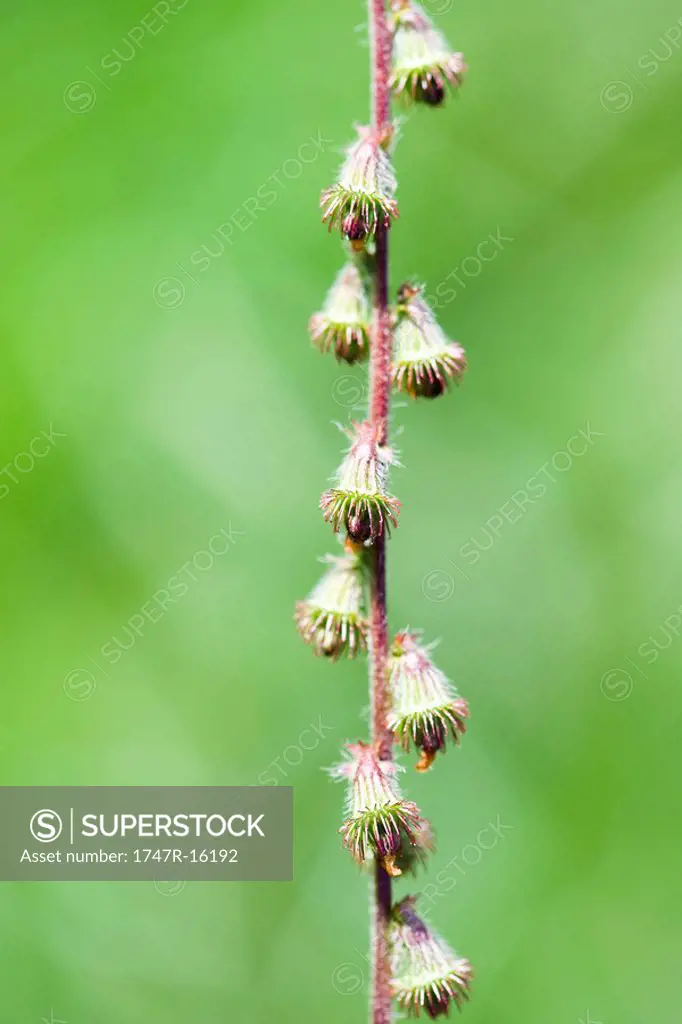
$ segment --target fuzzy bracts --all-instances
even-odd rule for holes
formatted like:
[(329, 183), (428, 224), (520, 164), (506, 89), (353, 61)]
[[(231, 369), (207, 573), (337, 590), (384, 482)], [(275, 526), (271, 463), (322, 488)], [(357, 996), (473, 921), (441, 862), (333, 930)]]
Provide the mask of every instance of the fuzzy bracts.
[(392, 373), (395, 387), (400, 391), (404, 391), (414, 398), (437, 398), (445, 392), (450, 381), (459, 382), (466, 368), (466, 359), (463, 347), (458, 343), (449, 339), (440, 326), (431, 308), (423, 297), (423, 287), (407, 281), (399, 290), (395, 319), (394, 350)]
[(387, 492), (388, 472), (394, 458), (391, 448), (378, 444), (376, 428), (368, 421), (354, 425), (349, 434), (351, 445), (336, 475), (335, 486), (321, 495), (320, 504), (325, 520), (331, 523), (335, 531), (345, 530), (353, 541), (371, 543), (397, 525), (401, 503)]
[(462, 54), (452, 50), (442, 33), (438, 31), (421, 6), (411, 0), (394, 0), (392, 5), (393, 51), (391, 87), (395, 95), (407, 103), (419, 102), (436, 107), (444, 103), (448, 87), (455, 89), (460, 86), (464, 74), (467, 69)]
[(360, 742), (347, 745), (345, 761), (330, 770), (333, 778), (346, 780), (348, 785), (346, 808), (346, 819), (340, 829), (344, 845), (361, 866), (376, 857), (380, 860), (389, 874), (400, 875), (403, 871), (397, 862), (409, 852), (409, 848), (419, 844), (426, 824), (414, 803), (403, 799), (397, 783), (397, 775), (401, 768), (392, 761), (381, 761), (371, 745)]
[(389, 156), (371, 128), (364, 126), (357, 126), (358, 138), (348, 149), (336, 183), (322, 193), (321, 202), (323, 213), (322, 219), (331, 229), (337, 226), (351, 242), (360, 243), (374, 234), (378, 226), (388, 228), (398, 215), (398, 207), (395, 197), (397, 182)]
[(349, 548), (342, 556), (327, 555), (322, 560), (327, 567), (325, 572), (306, 599), (297, 603), (295, 619), (300, 635), (312, 648), (315, 653), (336, 660), (344, 654), (351, 658), (366, 648), (367, 625), (366, 610), (366, 570), (362, 553)]
[(403, 749), (408, 750), (412, 745), (420, 751), (422, 756), (416, 768), (422, 772), (430, 768), (438, 751), (444, 750), (449, 736), (457, 744), (464, 733), (469, 712), (467, 702), (462, 699), (444, 674), (436, 667), (431, 658), (431, 648), (423, 645), (418, 634), (406, 630), (395, 637), (389, 667), (391, 702), (388, 724)]
[(370, 303), (361, 272), (354, 263), (347, 263), (339, 273), (328, 293), (322, 309), (310, 318), (309, 329), (313, 343), (324, 353), (333, 351), (337, 359), (352, 364), (364, 358), (368, 355), (371, 314)]
[(394, 907), (390, 940), (392, 951), (392, 987), (398, 1004), (412, 1018), (418, 1018), (422, 1012), (432, 1019), (448, 1015), (452, 1003), (459, 1009), (469, 998), (469, 990), (473, 972), (469, 961), (458, 956), (423, 920), (415, 910), (416, 898), (407, 897)]

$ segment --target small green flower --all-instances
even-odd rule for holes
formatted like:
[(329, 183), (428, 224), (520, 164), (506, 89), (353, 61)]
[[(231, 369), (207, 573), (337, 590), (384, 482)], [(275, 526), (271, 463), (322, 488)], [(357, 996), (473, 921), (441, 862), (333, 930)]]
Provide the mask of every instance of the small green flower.
[(344, 845), (359, 864), (363, 865), (377, 858), (389, 874), (395, 877), (403, 872), (399, 862), (409, 859), (409, 849), (422, 841), (428, 826), (415, 804), (402, 798), (396, 779), (400, 767), (393, 762), (381, 761), (372, 746), (360, 742), (346, 745), (346, 760), (331, 770), (332, 778), (348, 780), (347, 817), (340, 830)]
[(394, 459), (391, 449), (377, 443), (376, 428), (369, 422), (354, 424), (350, 437), (352, 443), (336, 475), (336, 486), (322, 494), (320, 504), (325, 520), (332, 524), (336, 532), (345, 529), (352, 540), (359, 543), (372, 542), (390, 529), (390, 524), (396, 527), (401, 503), (387, 492), (388, 470)]
[(327, 555), (321, 560), (329, 567), (306, 599), (297, 603), (295, 619), (298, 630), (304, 641), (310, 645), (315, 653), (336, 660), (344, 654), (351, 658), (366, 648), (367, 627), (366, 606), (366, 571), (362, 552), (349, 549), (339, 556)]
[(391, 16), (394, 31), (391, 82), (393, 93), (408, 102), (422, 102), (432, 106), (440, 106), (445, 98), (447, 85), (454, 89), (460, 85), (466, 68), (462, 54), (453, 52), (444, 36), (434, 27), (433, 23), (420, 6), (411, 0), (395, 0)]
[(464, 350), (460, 344), (449, 340), (438, 323), (433, 311), (423, 297), (423, 287), (407, 281), (399, 290), (395, 319), (394, 348), (392, 372), (394, 385), (399, 391), (405, 391), (412, 397), (436, 398), (444, 393), (451, 379), (460, 380), (466, 368), (466, 359)]
[(322, 310), (310, 317), (309, 328), (313, 343), (323, 352), (334, 351), (337, 358), (351, 364), (367, 357), (370, 335), (371, 307), (361, 272), (355, 264), (350, 262), (340, 271), (327, 295)]
[(389, 156), (369, 127), (358, 126), (358, 140), (347, 149), (345, 161), (340, 170), (338, 182), (322, 193), (321, 200), (323, 223), (328, 223), (330, 230), (337, 225), (343, 234), (358, 247), (363, 248), (365, 240), (374, 234), (378, 226), (390, 227), (392, 220), (398, 217), (398, 207), (395, 198), (397, 182)]
[(392, 988), (397, 1002), (410, 1018), (418, 1018), (423, 1011), (431, 1020), (448, 1015), (452, 1003), (459, 1009), (470, 997), (470, 986), (473, 974), (470, 961), (459, 957), (440, 937), (435, 934), (415, 911), (416, 897), (408, 896), (394, 907), (390, 935), (392, 967)]
[(461, 698), (447, 678), (434, 664), (430, 656), (430, 648), (420, 644), (418, 634), (405, 631), (396, 635), (389, 664), (389, 677), (392, 705), (388, 720), (389, 727), (405, 750), (409, 750), (411, 745), (421, 751), (421, 759), (416, 768), (423, 772), (430, 768), (438, 751), (444, 750), (449, 736), (457, 744), (465, 731), (469, 711), (467, 702)]

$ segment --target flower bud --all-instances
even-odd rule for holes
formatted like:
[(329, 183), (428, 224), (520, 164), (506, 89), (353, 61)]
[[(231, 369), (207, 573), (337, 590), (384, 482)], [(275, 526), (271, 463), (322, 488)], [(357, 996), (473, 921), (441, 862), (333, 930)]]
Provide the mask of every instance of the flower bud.
[(306, 599), (297, 603), (295, 617), (296, 625), (301, 636), (312, 648), (315, 654), (327, 656), (335, 661), (345, 653), (350, 659), (366, 648), (367, 627), (366, 606), (366, 584), (364, 558), (363, 553), (347, 549), (342, 556), (327, 555), (321, 561), (329, 567)]
[(450, 380), (454, 378), (458, 382), (467, 367), (464, 350), (459, 343), (450, 341), (441, 328), (432, 310), (422, 296), (423, 288), (408, 282), (401, 286), (398, 295), (398, 303), (395, 316), (394, 351), (392, 371), (394, 384), (398, 390), (405, 391), (413, 397), (435, 398), (444, 393)]
[(431, 1019), (448, 1015), (452, 1002), (459, 1009), (470, 997), (470, 985), (473, 973), (470, 961), (460, 957), (438, 936), (433, 932), (415, 910), (416, 897), (408, 896), (394, 907), (390, 932), (392, 979), (391, 985), (398, 1003), (410, 1018), (418, 1018), (422, 1011)]
[(397, 183), (390, 158), (369, 127), (360, 126), (357, 130), (359, 139), (346, 150), (346, 158), (340, 170), (338, 182), (322, 193), (321, 200), (323, 223), (328, 223), (329, 227), (339, 226), (343, 235), (357, 245), (374, 234), (378, 226), (389, 228), (392, 220), (398, 217), (398, 207), (395, 198)]
[(336, 486), (322, 494), (320, 504), (325, 520), (332, 523), (335, 531), (345, 529), (352, 540), (359, 543), (373, 542), (385, 532), (389, 532), (389, 523), (396, 527), (401, 502), (386, 493), (389, 466), (394, 460), (391, 448), (377, 444), (376, 428), (368, 421), (353, 425), (353, 429), (349, 436), (352, 443), (336, 475)]
[(332, 778), (348, 780), (348, 790), (346, 811), (347, 817), (340, 830), (344, 845), (359, 864), (363, 865), (377, 858), (390, 875), (395, 876), (403, 873), (398, 861), (409, 856), (410, 848), (422, 841), (427, 825), (414, 803), (403, 799), (396, 781), (400, 766), (391, 761), (381, 761), (372, 746), (360, 742), (346, 745), (345, 761), (331, 769)]
[(333, 350), (337, 358), (351, 364), (366, 357), (369, 347), (371, 308), (361, 273), (354, 263), (349, 263), (340, 271), (328, 293), (321, 311), (316, 313), (310, 318), (309, 327), (312, 341), (323, 353)]
[(449, 735), (457, 743), (466, 730), (466, 720), (469, 715), (468, 703), (461, 698), (446, 677), (434, 664), (430, 656), (430, 648), (420, 644), (417, 634), (406, 631), (396, 635), (389, 664), (389, 678), (392, 705), (387, 724), (406, 751), (412, 745), (422, 752), (421, 760), (416, 766), (419, 771), (426, 771), (432, 764), (437, 752), (444, 749)]
[(391, 86), (393, 93), (409, 103), (415, 101), (434, 106), (441, 106), (445, 98), (447, 85), (453, 88), (460, 86), (466, 67), (462, 54), (452, 52), (448, 42), (419, 5), (411, 0), (394, 0), (391, 16), (394, 35), (393, 40)]

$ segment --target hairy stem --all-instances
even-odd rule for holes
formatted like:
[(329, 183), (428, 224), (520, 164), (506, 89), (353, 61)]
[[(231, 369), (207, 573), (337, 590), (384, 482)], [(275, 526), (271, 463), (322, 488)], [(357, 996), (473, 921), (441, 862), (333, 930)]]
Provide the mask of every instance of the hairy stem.
[[(376, 233), (376, 254), (374, 262), (374, 305), (370, 373), (370, 419), (377, 429), (377, 440), (383, 444), (388, 441), (388, 420), (390, 412), (392, 336), (388, 305), (388, 231), (381, 226)], [(387, 669), (388, 637), (386, 590), (386, 543), (384, 534), (376, 541), (371, 586), (370, 649), (370, 688), (373, 742), (377, 745), (382, 759), (392, 759), (392, 736), (387, 725), (388, 701)], [(373, 961), (371, 1007), (371, 1024), (390, 1024), (392, 1000), (388, 932), (392, 902), (391, 879), (382, 866), (377, 863), (373, 880), (371, 938)], [(390, 94), (389, 81), (391, 54), (391, 43), (384, 0), (369, 0), (372, 73), (371, 97), (372, 125), (378, 139), (388, 138), (390, 131)]]
[[(392, 735), (387, 726), (388, 697), (386, 663), (388, 644), (388, 634), (386, 604), (385, 538), (383, 536), (376, 542), (371, 590), (370, 647), (370, 681), (372, 720), (372, 737), (379, 750), (382, 761), (392, 757)], [(375, 867), (373, 882), (371, 932), (372, 968), (371, 1024), (390, 1024), (392, 1017), (391, 1008), (392, 1004), (390, 958), (388, 942), (388, 932), (392, 903), (392, 880), (378, 861)]]
[(390, 126), (390, 108), (391, 98), (389, 84), (391, 57), (391, 40), (387, 17), (385, 0), (369, 0), (369, 13), (372, 68), (371, 98), (372, 120), (373, 126), (381, 132)]

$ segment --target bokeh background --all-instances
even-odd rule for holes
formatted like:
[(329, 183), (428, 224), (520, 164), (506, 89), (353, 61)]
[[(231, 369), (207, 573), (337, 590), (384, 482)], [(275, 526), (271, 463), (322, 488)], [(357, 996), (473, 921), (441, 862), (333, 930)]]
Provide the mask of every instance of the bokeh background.
[[(316, 560), (333, 543), (316, 507), (343, 442), (332, 421), (347, 422), (366, 384), (310, 349), (305, 326), (340, 264), (340, 246), (318, 224), (317, 195), (332, 179), (352, 122), (367, 118), (367, 51), (363, 5), (186, 0), (166, 3), (30, 0), (0, 13), (3, 94), (0, 510), (3, 576), (0, 780), (4, 784), (290, 784), (296, 791), (296, 876), (294, 884), (194, 884), (165, 893), (148, 884), (3, 884), (0, 889), (2, 1021), (130, 1024), (363, 1021), (367, 992), (365, 884), (337, 842), (342, 795), (323, 775), (343, 740), (364, 735), (365, 665), (317, 663), (294, 633), (291, 608), (317, 578)], [(443, 325), (468, 348), (466, 383), (445, 401), (395, 406), (394, 429), (404, 466), (393, 479), (405, 511), (390, 550), (391, 621), (441, 639), (438, 660), (472, 703), (472, 724), (463, 746), (426, 778), (406, 775), (406, 785), (436, 826), (439, 853), (412, 889), (427, 889), (430, 920), (477, 966), (477, 984), (466, 1020), (624, 1024), (679, 1020), (680, 818), (680, 369), (682, 8), (667, 0), (642, 4), (433, 1), (428, 8), (472, 67), (460, 97), (441, 112), (419, 110), (405, 121), (397, 158), (402, 216), (392, 235), (392, 282), (417, 274), (432, 293), (448, 276), (457, 293), (440, 308)], [(125, 624), (224, 528), (235, 540), (172, 605), (132, 643)], [(533, 479), (534, 499), (517, 515), (509, 501)], [(480, 830), (500, 822), (497, 841)], [(590, 445), (569, 440), (590, 430)]]

